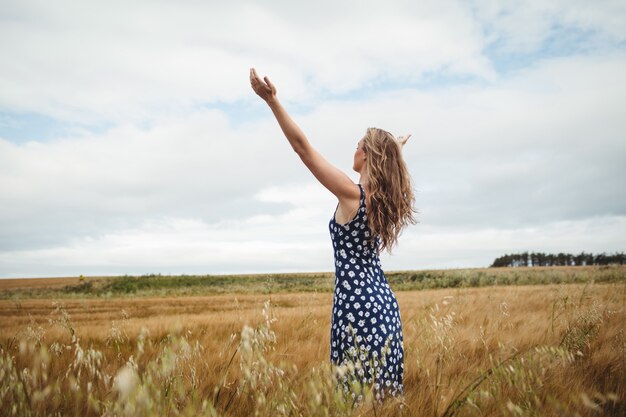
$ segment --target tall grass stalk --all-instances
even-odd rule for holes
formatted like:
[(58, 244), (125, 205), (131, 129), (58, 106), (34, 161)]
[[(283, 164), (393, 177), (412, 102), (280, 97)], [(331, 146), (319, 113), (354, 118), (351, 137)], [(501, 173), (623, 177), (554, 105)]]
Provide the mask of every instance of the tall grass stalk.
[[(625, 315), (621, 287), (605, 289), (594, 284), (581, 289), (564, 288), (542, 298), (515, 299), (517, 292), (505, 299), (493, 294), (453, 292), (403, 315), (405, 332), (405, 395), (377, 401), (370, 388), (352, 380), (350, 390), (356, 395), (346, 395), (340, 387), (344, 376), (356, 374), (350, 365), (335, 367), (312, 353), (307, 359), (285, 354), (286, 346), (293, 346), (297, 353), (324, 342), (320, 341), (316, 316), (308, 311), (297, 317), (293, 308), (287, 310), (294, 318), (274, 314), (281, 299), (266, 302), (239, 327), (226, 327), (224, 334), (208, 333), (204, 325), (187, 326), (182, 323), (166, 329), (144, 328), (138, 333), (131, 331), (132, 314), (116, 312), (99, 337), (91, 336), (74, 322), (74, 317), (63, 303), (54, 304), (51, 312), (40, 310), (40, 317), (33, 315), (18, 334), (4, 338), (0, 344), (0, 408), (6, 416), (371, 416), (491, 416), (624, 415), (626, 386), (626, 345), (623, 326)], [(542, 322), (529, 323), (530, 308), (545, 309)], [(241, 315), (243, 310), (235, 309), (228, 314)], [(212, 338), (218, 338), (223, 342), (211, 344)], [(526, 326), (534, 326), (532, 332), (525, 331)], [(294, 339), (294, 345), (283, 339)]]

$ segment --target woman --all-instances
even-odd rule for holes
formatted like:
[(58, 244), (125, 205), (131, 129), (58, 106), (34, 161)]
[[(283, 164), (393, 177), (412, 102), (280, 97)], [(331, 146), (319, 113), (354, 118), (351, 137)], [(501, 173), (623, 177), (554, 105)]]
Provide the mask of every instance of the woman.
[(314, 176), (338, 199), (338, 205), (329, 225), (335, 260), (335, 286), (331, 325), (331, 364), (344, 365), (342, 376), (346, 392), (352, 379), (373, 388), (377, 398), (382, 399), (387, 392), (392, 395), (401, 394), (403, 390), (403, 335), (398, 303), (388, 284), (380, 264), (379, 255), (381, 250), (391, 250), (403, 228), (410, 223), (415, 223), (413, 206), (414, 198), (409, 175), (401, 155), (401, 148), (411, 135), (396, 139), (389, 133), (380, 129), (370, 128), (359, 142), (354, 157), (353, 169), (360, 174), (359, 184), (355, 184), (346, 174), (328, 162), (311, 144), (277, 99), (277, 90), (267, 77), (261, 80), (253, 67), (250, 71), (250, 81), (253, 89), (269, 106), (291, 146)]

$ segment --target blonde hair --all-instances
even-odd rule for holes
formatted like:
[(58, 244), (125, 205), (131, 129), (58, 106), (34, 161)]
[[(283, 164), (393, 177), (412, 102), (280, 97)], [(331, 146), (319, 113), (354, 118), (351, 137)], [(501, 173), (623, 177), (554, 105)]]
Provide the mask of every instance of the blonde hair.
[(381, 129), (373, 128), (368, 128), (363, 141), (363, 149), (366, 155), (367, 179), (366, 209), (373, 240), (379, 239), (377, 248), (378, 252), (386, 250), (390, 252), (397, 242), (399, 236), (405, 227), (416, 222), (413, 214), (417, 212), (413, 207), (415, 199), (409, 174), (401, 152), (401, 147), (393, 135)]

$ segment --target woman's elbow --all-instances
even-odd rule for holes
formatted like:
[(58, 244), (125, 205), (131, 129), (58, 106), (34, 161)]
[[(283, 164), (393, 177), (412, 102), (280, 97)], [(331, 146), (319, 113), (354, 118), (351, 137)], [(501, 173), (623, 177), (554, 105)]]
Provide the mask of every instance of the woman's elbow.
[(306, 159), (310, 158), (311, 153), (311, 149), (310, 146), (306, 146), (306, 144), (296, 143), (298, 144), (293, 144), (292, 147), (295, 153), (302, 159)]

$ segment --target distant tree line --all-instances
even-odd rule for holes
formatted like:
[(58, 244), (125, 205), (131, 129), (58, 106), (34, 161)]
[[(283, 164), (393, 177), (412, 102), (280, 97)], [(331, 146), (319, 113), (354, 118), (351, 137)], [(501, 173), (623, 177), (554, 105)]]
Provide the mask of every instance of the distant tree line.
[(611, 254), (602, 253), (596, 254), (582, 252), (577, 255), (567, 253), (549, 254), (534, 252), (525, 252), (517, 254), (509, 254), (496, 258), (490, 267), (508, 267), (531, 266), (573, 266), (596, 265), (604, 265), (617, 264), (622, 265), (626, 264), (626, 255), (622, 252)]

